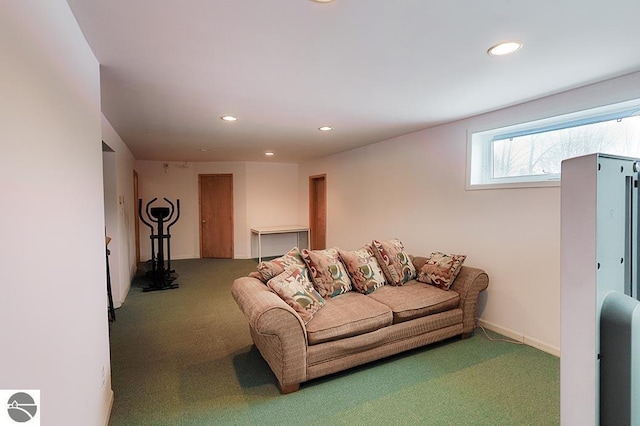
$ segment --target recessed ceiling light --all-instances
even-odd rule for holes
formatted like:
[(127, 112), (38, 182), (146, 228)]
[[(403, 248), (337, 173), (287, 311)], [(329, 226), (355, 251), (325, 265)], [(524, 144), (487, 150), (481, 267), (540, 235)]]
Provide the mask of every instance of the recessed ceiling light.
[(275, 153), (271, 151), (267, 151), (263, 154), (266, 156), (274, 156), (275, 154)]
[(320, 3), (327, 3), (332, 1), (334, 0), (312, 0), (312, 1)]
[(487, 53), (492, 56), (502, 56), (510, 54), (515, 52), (521, 49), (523, 45), (519, 42), (515, 41), (506, 42), (500, 43), (490, 48)]
[(324, 132), (333, 130), (332, 127), (328, 126), (322, 126), (317, 129)]
[(207, 148), (202, 147), (204, 148), (200, 148), (201, 153), (202, 152), (207, 152), (211, 150)]
[(223, 121), (233, 122), (238, 120), (238, 118), (234, 116), (228, 115), (224, 115), (220, 117)]

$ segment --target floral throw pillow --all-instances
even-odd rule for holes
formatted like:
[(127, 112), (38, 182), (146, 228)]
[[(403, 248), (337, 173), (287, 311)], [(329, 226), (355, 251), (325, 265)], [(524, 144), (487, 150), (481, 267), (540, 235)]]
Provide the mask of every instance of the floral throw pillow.
[(272, 290), (284, 301), (297, 312), (305, 324), (310, 321), (318, 310), (324, 306), (325, 301), (315, 289), (305, 272), (306, 268), (301, 268), (293, 266), (288, 268), (282, 273), (268, 281), (267, 285)]
[(385, 275), (388, 282), (392, 285), (401, 285), (412, 279), (416, 278), (416, 270), (408, 254), (405, 252), (403, 244), (397, 239), (393, 239), (388, 241), (383, 241), (373, 240), (372, 245), (373, 251)]
[(385, 285), (386, 283), (384, 274), (377, 261), (370, 246), (366, 246), (362, 248), (354, 251), (339, 251), (340, 256), (345, 265), (348, 272), (351, 278), (353, 285), (357, 291), (364, 294), (368, 294)]
[(417, 280), (426, 283), (431, 284), (445, 290), (449, 289), (459, 272), (467, 255), (447, 254), (439, 252), (434, 252), (424, 265), (421, 268), (417, 276)]
[(308, 267), (311, 278), (316, 288), (322, 297), (333, 297), (347, 292), (352, 290), (352, 283), (340, 259), (337, 247), (328, 249), (311, 251), (306, 249), (302, 250), (302, 257)]
[(304, 261), (298, 248), (294, 247), (289, 252), (278, 258), (268, 261), (264, 261), (259, 264), (257, 268), (262, 277), (262, 281), (266, 283), (271, 279), (281, 274), (288, 266), (294, 266), (306, 268)]

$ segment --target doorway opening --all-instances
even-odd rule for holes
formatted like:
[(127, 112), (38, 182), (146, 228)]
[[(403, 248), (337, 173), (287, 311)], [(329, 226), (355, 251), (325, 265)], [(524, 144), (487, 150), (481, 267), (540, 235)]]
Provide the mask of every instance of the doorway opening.
[(326, 186), (326, 174), (309, 176), (309, 214), (310, 240), (310, 246), (311, 250), (322, 250), (326, 248), (326, 225), (327, 219)]

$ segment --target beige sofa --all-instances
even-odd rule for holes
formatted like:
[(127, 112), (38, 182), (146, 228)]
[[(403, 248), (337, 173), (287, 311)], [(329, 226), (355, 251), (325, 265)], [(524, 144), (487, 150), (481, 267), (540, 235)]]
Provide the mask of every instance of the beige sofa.
[[(274, 373), (284, 394), (297, 391), (300, 383), (455, 336), (469, 337), (476, 327), (476, 308), (479, 293), (488, 287), (488, 276), (483, 270), (463, 265), (448, 291), (414, 280), (399, 286), (384, 286), (368, 295), (353, 291), (328, 299), (325, 304), (306, 325), (297, 312), (261, 281), (251, 276), (235, 279), (232, 288), (232, 296), (248, 320), (253, 342)], [(426, 263), (427, 257), (415, 257), (412, 262), (418, 270)]]

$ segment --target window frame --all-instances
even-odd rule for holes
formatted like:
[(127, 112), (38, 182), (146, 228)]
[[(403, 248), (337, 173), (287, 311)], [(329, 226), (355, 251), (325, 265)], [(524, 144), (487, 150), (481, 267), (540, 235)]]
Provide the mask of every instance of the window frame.
[(466, 190), (541, 187), (555, 187), (561, 184), (561, 173), (500, 177), (492, 177), (493, 163), (493, 142), (510, 138), (543, 133), (618, 119), (622, 119), (640, 114), (640, 99), (634, 99), (628, 101), (530, 121), (482, 130), (475, 130), (467, 129), (467, 165)]

